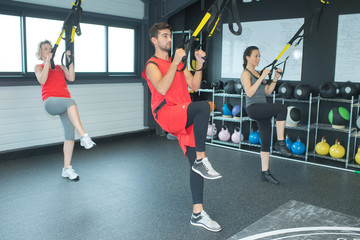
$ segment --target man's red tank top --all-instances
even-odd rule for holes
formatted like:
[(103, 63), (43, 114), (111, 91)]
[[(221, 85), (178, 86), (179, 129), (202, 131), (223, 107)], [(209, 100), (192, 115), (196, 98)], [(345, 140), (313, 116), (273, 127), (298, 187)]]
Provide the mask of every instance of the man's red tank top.
[[(152, 94), (151, 101), (152, 114), (161, 127), (167, 126), (171, 133), (178, 137), (180, 146), (186, 155), (186, 146), (195, 147), (193, 128), (193, 125), (186, 129), (185, 128), (187, 117), (187, 108), (191, 101), (191, 100), (186, 81), (183, 71), (176, 73), (172, 84), (168, 91), (163, 95), (156, 91), (150, 80), (146, 77), (146, 67), (149, 62), (153, 63), (157, 65), (163, 77), (166, 74), (171, 64), (171, 58), (169, 61), (153, 56), (147, 62), (144, 70), (142, 74), (142, 77), (147, 80), (148, 85)], [(164, 108), (162, 114), (168, 116), (174, 114), (173, 117), (169, 118), (165, 117), (165, 119), (158, 118), (157, 113), (163, 106)], [(177, 68), (182, 68), (183, 64), (181, 62)], [(171, 129), (177, 129), (177, 132), (171, 132)]]
[[(48, 78), (46, 82), (42, 87), (42, 97), (43, 101), (50, 97), (58, 97), (71, 98), (70, 92), (68, 90), (67, 85), (65, 80), (65, 76), (63, 71), (60, 67), (60, 66), (56, 65), (54, 69), (49, 68)], [(44, 68), (44, 64), (41, 64), (42, 68)]]

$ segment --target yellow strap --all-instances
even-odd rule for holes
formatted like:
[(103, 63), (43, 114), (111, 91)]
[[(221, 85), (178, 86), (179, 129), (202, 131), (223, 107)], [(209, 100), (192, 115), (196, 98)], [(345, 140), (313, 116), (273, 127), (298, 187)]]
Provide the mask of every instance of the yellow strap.
[(66, 30), (62, 30), (57, 40), (56, 45), (60, 45), (59, 44), (61, 40), (63, 35), (64, 35), (65, 31)]
[(281, 59), (280, 58), (286, 51), (290, 46), (289, 42), (284, 48), (281, 53), (280, 53), (276, 59), (277, 60)]
[(209, 35), (209, 37), (211, 37), (214, 31), (215, 30), (218, 23), (221, 17), (220, 14), (214, 26)]
[(211, 16), (212, 15), (208, 12), (207, 12), (198, 26), (194, 32), (192, 36), (196, 37), (202, 29), (207, 22)]
[(72, 29), (71, 40), (71, 42), (74, 42), (75, 31), (76, 29), (74, 26)]

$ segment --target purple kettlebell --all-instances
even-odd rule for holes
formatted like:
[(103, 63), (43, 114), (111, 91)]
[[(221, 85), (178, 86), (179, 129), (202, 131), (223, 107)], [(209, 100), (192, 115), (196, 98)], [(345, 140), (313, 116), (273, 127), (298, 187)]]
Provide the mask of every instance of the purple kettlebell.
[(229, 141), (229, 140), (231, 136), (231, 135), (227, 127), (228, 126), (222, 125), (222, 129), (219, 133), (219, 135), (218, 135), (220, 140), (223, 141)]
[(211, 137), (212, 136), (216, 136), (217, 132), (217, 129), (215, 124), (213, 122), (213, 125), (209, 124), (208, 123), (207, 136)]

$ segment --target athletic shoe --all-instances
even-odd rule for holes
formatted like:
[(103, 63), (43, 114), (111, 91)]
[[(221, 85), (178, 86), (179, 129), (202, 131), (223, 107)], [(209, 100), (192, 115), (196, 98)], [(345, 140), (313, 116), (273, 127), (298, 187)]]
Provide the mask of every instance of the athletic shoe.
[(218, 172), (214, 170), (212, 166), (207, 157), (206, 157), (199, 161), (198, 160), (194, 161), (194, 163), (192, 167), (192, 170), (203, 177), (203, 178), (210, 179), (218, 179), (222, 177)]
[(177, 137), (174, 135), (170, 133), (167, 134), (167, 139), (172, 140), (177, 140)]
[(191, 224), (196, 226), (200, 226), (210, 231), (214, 232), (218, 232), (222, 230), (222, 227), (215, 221), (211, 219), (207, 213), (203, 210), (198, 216), (195, 216), (194, 213), (192, 214), (190, 222)]
[(293, 154), (288, 148), (286, 145), (285, 141), (278, 141), (276, 142), (274, 147), (276, 151), (279, 151), (281, 155), (283, 155), (287, 157), (291, 157)]
[(91, 139), (88, 135), (87, 133), (83, 135), (80, 140), (80, 145), (84, 147), (85, 149), (89, 149), (95, 146), (96, 145)]
[(266, 171), (262, 171), (261, 174), (261, 178), (264, 182), (268, 182), (274, 184), (279, 184), (279, 181), (276, 179), (271, 175), (270, 170)]
[(70, 166), (66, 168), (63, 168), (62, 173), (62, 177), (67, 178), (69, 178), (71, 180), (79, 180), (79, 176), (72, 167), (73, 166)]

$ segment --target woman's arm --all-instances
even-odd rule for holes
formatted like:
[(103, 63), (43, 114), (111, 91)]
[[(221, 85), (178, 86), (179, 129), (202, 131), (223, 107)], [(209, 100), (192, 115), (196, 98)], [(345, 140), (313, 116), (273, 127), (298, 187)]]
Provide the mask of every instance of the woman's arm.
[[(74, 66), (72, 62), (71, 64), (70, 64), (68, 69), (65, 67), (61, 65), (60, 68), (61, 66), (61, 68), (64, 72), (65, 78), (69, 81), (73, 82), (75, 79), (75, 75)], [(71, 52), (69, 50), (66, 52), (68, 60), (69, 61), (71, 60), (70, 56)]]
[(273, 92), (275, 88), (276, 84), (278, 80), (281, 75), (279, 74), (283, 71), (280, 69), (278, 69), (275, 71), (275, 75), (273, 81), (269, 84), (265, 86), (265, 91), (266, 95), (271, 95)]
[(38, 81), (41, 85), (44, 85), (46, 82), (48, 78), (48, 76), (50, 65), (50, 60), (52, 56), (52, 53), (49, 53), (46, 60), (44, 64), (44, 68), (39, 64), (35, 66), (35, 74)]
[(254, 94), (255, 94), (262, 82), (270, 72), (268, 69), (264, 69), (263, 73), (253, 85), (251, 85), (251, 74), (247, 71), (244, 70), (242, 73), (241, 77), (241, 81), (246, 94), (250, 99)]

